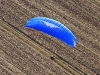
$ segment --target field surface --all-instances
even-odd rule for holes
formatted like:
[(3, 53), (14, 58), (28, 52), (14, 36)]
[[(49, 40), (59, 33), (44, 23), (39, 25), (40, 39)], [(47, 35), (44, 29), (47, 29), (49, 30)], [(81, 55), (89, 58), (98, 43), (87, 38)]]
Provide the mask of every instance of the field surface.
[[(0, 0), (0, 75), (100, 75), (100, 0)], [(25, 25), (28, 20), (33, 17), (38, 17), (36, 16), (40, 16), (52, 18), (59, 21), (69, 28), (75, 35), (78, 41), (76, 46), (73, 49), (68, 46), (61, 41), (53, 37), (33, 29), (28, 29), (24, 28)], [(53, 61), (51, 58), (53, 55)], [(66, 35), (65, 38), (67, 38)]]

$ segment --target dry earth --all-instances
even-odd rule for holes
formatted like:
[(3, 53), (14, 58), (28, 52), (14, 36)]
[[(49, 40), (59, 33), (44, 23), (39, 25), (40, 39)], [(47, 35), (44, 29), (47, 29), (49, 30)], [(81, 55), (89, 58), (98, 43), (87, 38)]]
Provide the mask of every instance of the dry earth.
[[(0, 75), (72, 75), (70, 74), (75, 75), (82, 75), (80, 74), (87, 75), (100, 75), (100, 0), (0, 0)], [(26, 22), (31, 18), (37, 16), (43, 16), (55, 19), (61, 22), (65, 25), (74, 33), (77, 38), (78, 42), (75, 48), (73, 49), (72, 49), (68, 46), (62, 42), (58, 40), (53, 37), (47, 35), (36, 30), (29, 29), (25, 29), (24, 27)], [(23, 40), (24, 36), (28, 36), (25, 39), (32, 38), (30, 39), (36, 43), (39, 48), (38, 48), (30, 44), (29, 41), (27, 43), (24, 39)], [(50, 55), (54, 55), (55, 56), (55, 60), (53, 61), (49, 59)], [(20, 34), (25, 34), (22, 36), (23, 38), (21, 38)], [(19, 32), (19, 36), (17, 36), (17, 31)], [(10, 26), (12, 30), (8, 29)], [(7, 29), (6, 25), (7, 26), (9, 27)]]

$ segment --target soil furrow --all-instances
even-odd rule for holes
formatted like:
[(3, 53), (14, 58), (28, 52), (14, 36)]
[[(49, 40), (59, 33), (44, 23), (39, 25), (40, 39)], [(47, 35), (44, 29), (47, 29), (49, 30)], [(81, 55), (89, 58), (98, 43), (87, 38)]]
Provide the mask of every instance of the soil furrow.
[[(95, 4), (87, 0), (82, 0), (84, 1), (80, 0), (72, 0), (76, 5), (81, 7), (81, 8), (86, 10), (86, 11), (99, 18), (100, 20), (100, 7), (95, 5), (93, 5)], [(96, 11), (95, 12), (95, 10), (96, 10)]]
[(18, 74), (18, 75), (22, 74), (20, 75), (26, 75), (17, 68), (13, 66), (13, 65), (6, 61), (2, 58), (0, 56), (0, 59), (1, 63), (0, 63), (2, 68), (4, 69), (12, 75), (14, 75), (14, 73)]
[[(99, 26), (100, 18), (99, 14), (100, 8), (99, 1), (89, 0), (91, 1), (83, 0), (73, 0), (69, 1), (63, 0), (57, 0), (53, 1), (53, 0), (34, 1), (30, 0), (26, 0), (22, 1), (23, 0), (18, 0), (12, 1), (14, 0), (4, 1), (2, 0), (1, 3), (2, 3), (0, 6), (0, 14), (5, 20), (5, 21), (14, 26), (15, 26), (15, 28), (19, 29), (26, 34), (36, 41), (39, 44), (42, 46), (55, 54), (56, 54), (63, 58), (67, 63), (69, 62), (72, 67), (74, 71), (76, 67), (77, 72), (84, 73), (84, 72), (88, 73), (92, 75), (96, 74), (100, 74), (100, 65), (100, 50), (99, 52), (100, 46), (100, 42), (99, 44), (100, 38), (100, 30)], [(67, 25), (68, 28), (70, 28), (77, 38), (78, 40), (77, 46), (73, 49), (72, 49), (62, 42), (50, 36), (44, 34), (33, 29), (34, 30), (28, 29), (24, 29), (23, 27), (28, 19), (36, 16), (43, 16), (53, 18), (57, 20), (62, 22), (63, 24)], [(21, 52), (23, 54), (31, 55), (31, 53), (28, 54), (27, 51), (28, 53), (27, 49), (25, 52), (24, 49), (24, 48), (17, 46), (17, 44), (13, 42), (9, 43), (10, 42), (10, 39), (8, 39), (6, 43), (8, 43), (10, 44), (11, 48), (10, 47), (8, 47), (10, 52), (10, 50), (16, 48), (14, 49), (20, 48), (18, 51), (20, 52), (20, 49), (24, 51)], [(6, 46), (9, 46), (4, 44), (5, 50), (7, 49)], [(16, 46), (14, 48), (12, 44), (16, 44)], [(51, 70), (47, 70), (50, 71), (48, 72), (52, 74), (52, 72)], [(0, 38), (5, 38), (0, 36)], [(16, 51), (15, 53), (18, 55)], [(16, 56), (18, 59), (20, 58)], [(61, 65), (62, 67), (65, 65)], [(12, 41), (14, 41), (13, 38)], [(19, 55), (19, 56), (23, 57), (20, 55)], [(32, 59), (32, 57), (29, 58)], [(59, 61), (58, 65), (60, 63)], [(14, 56), (13, 53), (12, 55)], [(44, 65), (39, 65), (42, 66)], [(49, 66), (48, 68), (50, 68)]]
[[(47, 69), (45, 71), (47, 70), (47, 72), (53, 71), (50, 74), (53, 74), (54, 71), (54, 75), (56, 75), (57, 74), (57, 69), (55, 69), (55, 67), (54, 68), (52, 64), (50, 66), (47, 66), (46, 63), (43, 62), (41, 63), (41, 61), (39, 59), (43, 60), (43, 58), (41, 58), (41, 56), (40, 57), (38, 56), (38, 58), (35, 58), (35, 57), (37, 57), (36, 55), (34, 57), (33, 54), (25, 52), (27, 51), (27, 49), (25, 49), (26, 47), (22, 47), (22, 44), (21, 47), (20, 46), (21, 43), (16, 43), (17, 41), (15, 42), (15, 39), (12, 37), (12, 42), (11, 39), (8, 38), (5, 40), (5, 37), (9, 36), (10, 37), (9, 33), (8, 35), (4, 36), (3, 39), (1, 39), (3, 43), (4, 41), (5, 47), (7, 47), (7, 49), (8, 51), (6, 51), (6, 48), (3, 47), (3, 49), (2, 50), (4, 50), (5, 49), (6, 54), (8, 54), (8, 56), (7, 57), (9, 57), (10, 56), (11, 59), (15, 59), (15, 60), (23, 60), (22, 63), (21, 63), (21, 61), (19, 61), (20, 62), (20, 64), (16, 64), (17, 67), (18, 65), (21, 66), (19, 67), (21, 69), (20, 67), (22, 67), (26, 65), (23, 63), (24, 60), (25, 62), (28, 61), (30, 63), (29, 61), (31, 61), (32, 63), (37, 63), (35, 65), (39, 66), (39, 67), (42, 67), (43, 69)], [(11, 45), (10, 47), (10, 43), (15, 45), (14, 46)], [(15, 63), (14, 62), (12, 62), (13, 65), (15, 65)], [(24, 73), (25, 69), (22, 70)], [(16, 52), (16, 49), (17, 49), (17, 52)], [(15, 48), (16, 46), (17, 48)], [(19, 48), (19, 50), (17, 48)], [(30, 57), (30, 55), (32, 56)], [(9, 58), (7, 58), (9, 60)], [(24, 64), (22, 65), (22, 63)], [(26, 56), (29, 55), (29, 56)], [(36, 59), (36, 60), (33, 60)], [(17, 61), (14, 61), (17, 62)], [(55, 69), (55, 70), (52, 69)], [(9, 45), (9, 47), (8, 46)], [(12, 52), (12, 51), (14, 51)], [(11, 52), (9, 53), (9, 52)], [(12, 53), (14, 53), (12, 54)], [(17, 54), (17, 53), (19, 53)], [(27, 57), (29, 57), (27, 58)], [(38, 60), (36, 61), (36, 60)], [(51, 64), (49, 63), (49, 64)], [(44, 67), (44, 66), (46, 66)], [(51, 67), (52, 66), (52, 68)], [(45, 67), (47, 67), (45, 68)], [(35, 68), (35, 69), (37, 69)], [(25, 73), (27, 73), (25, 72)], [(3, 39), (4, 39), (4, 40)], [(9, 43), (9, 44), (8, 43)], [(18, 45), (18, 46), (17, 46)], [(13, 48), (14, 47), (14, 48)], [(15, 50), (14, 49), (15, 49)], [(20, 51), (20, 52), (19, 51)], [(33, 53), (33, 52), (32, 52)], [(15, 53), (16, 53), (16, 54)], [(37, 54), (38, 55), (38, 54)], [(12, 58), (11, 57), (12, 57)], [(34, 58), (34, 59), (33, 58)], [(45, 61), (46, 62), (46, 61)], [(47, 63), (48, 63), (48, 62)], [(21, 64), (21, 65), (20, 65)], [(34, 65), (34, 64), (33, 65)], [(32, 69), (33, 70), (33, 69)], [(56, 71), (55, 70), (56, 70)], [(66, 74), (67, 74), (67, 73)]]
[(99, 27), (100, 25), (99, 24), (100, 20), (98, 20), (89, 14), (85, 12), (87, 11), (82, 11), (84, 10), (80, 9), (80, 7), (78, 7), (73, 3), (69, 2), (71, 1), (67, 2), (61, 1), (60, 4), (64, 7), (70, 11), (78, 17), (80, 17), (83, 21), (87, 21), (86, 22), (91, 24), (96, 27)]
[[(82, 28), (86, 29), (87, 28), (81, 27)], [(92, 31), (92, 30), (88, 30), (88, 31)], [(77, 25), (79, 25), (78, 23)], [(88, 34), (90, 34), (87, 32)], [(97, 36), (96, 34), (95, 36)], [(78, 27), (80, 27), (78, 26)], [(72, 22), (72, 21), (71, 21)], [(74, 23), (75, 23), (75, 22)], [(76, 24), (75, 24), (76, 25)], [(83, 25), (84, 26), (84, 25)], [(82, 29), (81, 29), (82, 30)], [(84, 31), (84, 30), (83, 30)], [(86, 30), (85, 31), (86, 31)], [(93, 33), (93, 32), (92, 33)], [(93, 35), (94, 36), (94, 35)]]
[[(75, 72), (74, 70), (72, 70), (73, 73), (78, 74), (77, 72)], [(58, 59), (56, 59), (58, 61)], [(59, 62), (58, 62), (59, 63)], [(61, 63), (60, 63), (61, 64)], [(67, 65), (66, 65), (67, 66)], [(64, 67), (64, 66), (63, 66)], [(70, 69), (70, 68), (69, 69)], [(71, 70), (70, 71), (71, 71)]]

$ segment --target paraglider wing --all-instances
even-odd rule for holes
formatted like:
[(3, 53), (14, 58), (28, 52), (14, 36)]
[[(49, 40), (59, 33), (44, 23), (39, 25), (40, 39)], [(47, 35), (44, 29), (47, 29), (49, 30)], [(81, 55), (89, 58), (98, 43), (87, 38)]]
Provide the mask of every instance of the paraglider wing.
[(75, 47), (77, 40), (76, 42), (76, 38), (72, 32), (65, 26), (61, 23), (55, 20), (49, 18), (43, 17), (37, 17), (30, 19), (26, 24), (26, 26), (24, 27), (28, 28), (32, 28), (40, 31), (52, 36), (55, 37), (60, 40), (64, 42), (73, 48), (74, 47)]

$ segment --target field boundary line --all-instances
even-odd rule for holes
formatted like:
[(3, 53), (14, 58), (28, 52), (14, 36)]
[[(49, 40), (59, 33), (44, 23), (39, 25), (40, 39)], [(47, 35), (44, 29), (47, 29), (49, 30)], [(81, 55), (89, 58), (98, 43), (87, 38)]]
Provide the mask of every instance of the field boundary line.
[[(13, 27), (12, 27), (4, 21), (6, 21), (0, 20), (1, 27), (3, 27), (6, 30), (9, 31), (12, 34), (17, 37), (16, 37), (29, 46), (33, 48), (34, 47), (35, 49), (38, 49), (36, 50), (37, 52), (40, 53), (46, 56), (45, 56), (50, 58), (51, 55), (55, 55), (55, 59), (54, 59), (55, 63), (56, 63), (69, 72), (69, 73), (71, 73), (71, 74), (80, 75), (81, 74), (82, 75), (86, 74), (83, 72), (78, 70), (78, 69), (75, 69), (75, 67), (69, 64), (63, 60), (59, 56), (57, 56), (57, 54), (56, 55), (48, 50), (47, 50), (38, 44), (28, 37), (28, 36), (25, 35), (25, 33), (22, 33)], [(37, 50), (38, 50), (38, 51)]]

